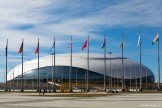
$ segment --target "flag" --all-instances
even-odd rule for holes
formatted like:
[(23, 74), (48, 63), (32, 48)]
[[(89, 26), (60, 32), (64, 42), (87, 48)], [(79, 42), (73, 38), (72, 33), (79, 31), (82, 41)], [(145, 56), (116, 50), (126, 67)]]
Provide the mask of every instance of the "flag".
[(120, 46), (120, 48), (123, 48), (123, 41)]
[(18, 53), (21, 53), (23, 50), (23, 41), (18, 51)]
[(106, 45), (106, 39), (104, 37), (104, 43), (103, 41), (102, 50)]
[(121, 42), (120, 48), (123, 48), (123, 32), (122, 34), (122, 44)]
[(158, 32), (152, 42), (152, 46), (153, 45), (158, 41), (159, 41), (159, 35)]
[(71, 41), (68, 47), (69, 50), (72, 46), (72, 44)]
[(35, 54), (39, 52), (39, 43), (38, 41), (37, 47), (35, 51)]
[(54, 38), (54, 42), (52, 47), (49, 52), (53, 51), (52, 50), (55, 46), (55, 36)]
[(55, 46), (55, 39), (52, 47), (49, 52), (53, 51), (52, 50)]
[(8, 54), (8, 40), (7, 38), (7, 42), (5, 50), (6, 50), (6, 58)]
[(88, 40), (86, 40), (86, 41), (82, 47), (82, 51), (83, 50), (88, 46)]
[(69, 49), (73, 46), (72, 45), (71, 41), (68, 47), (68, 51), (69, 53)]
[(6, 58), (7, 56), (7, 48), (8, 50), (7, 46), (7, 44), (5, 50), (6, 48)]
[(141, 39), (140, 38), (140, 33), (139, 36), (137, 46), (137, 48), (140, 44)]

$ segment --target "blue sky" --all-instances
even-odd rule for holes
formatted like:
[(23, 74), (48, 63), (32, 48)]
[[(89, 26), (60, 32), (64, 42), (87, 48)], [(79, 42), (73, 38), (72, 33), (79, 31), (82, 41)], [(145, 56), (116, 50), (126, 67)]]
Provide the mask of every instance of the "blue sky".
[[(103, 53), (103, 50), (101, 49), (104, 35), (106, 32), (107, 38), (107, 50), (112, 51), (115, 56), (121, 56), (121, 50), (119, 47), (122, 39), (121, 35), (124, 31), (124, 56), (129, 58), (139, 63), (139, 50), (137, 46), (138, 36), (138, 32), (141, 31), (142, 49), (142, 63), (151, 69), (154, 73), (157, 79), (157, 44), (153, 46), (151, 45), (152, 41), (156, 34), (158, 27), (161, 34), (162, 28), (162, 7), (161, 9), (162, 1), (160, 0), (1, 0), (0, 3), (0, 82), (4, 81), (5, 63), (5, 53), (6, 39), (9, 38), (9, 59), (8, 64), (10, 69), (17, 65), (21, 63), (21, 54), (17, 53), (22, 41), (22, 38), (24, 38), (24, 57), (25, 61), (30, 60), (37, 57), (34, 53), (37, 43), (37, 38), (40, 38), (40, 56), (49, 55), (49, 51), (52, 45), (54, 35), (56, 38), (56, 53), (67, 53), (68, 49), (67, 48), (70, 40), (70, 36), (73, 35), (73, 52), (82, 52), (81, 48), (89, 33), (90, 39), (90, 52), (95, 53)], [(159, 46), (162, 48), (162, 45)]]

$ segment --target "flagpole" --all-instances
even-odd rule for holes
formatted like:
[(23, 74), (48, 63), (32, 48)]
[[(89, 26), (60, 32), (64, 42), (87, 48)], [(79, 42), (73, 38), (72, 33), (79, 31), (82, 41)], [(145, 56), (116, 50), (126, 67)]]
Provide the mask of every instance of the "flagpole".
[[(32, 92), (33, 90), (33, 75), (32, 77)], [(33, 64), (32, 66), (32, 71), (33, 69)]]
[(106, 91), (106, 33), (105, 35), (104, 42), (105, 42), (104, 55), (104, 60), (105, 68), (104, 81), (104, 91)]
[(7, 89), (7, 72), (8, 68), (7, 70), (7, 64), (8, 52), (8, 39), (7, 39), (6, 52), (6, 87), (5, 91), (9, 91)]
[(37, 88), (38, 86), (37, 91), (41, 90), (40, 89), (40, 85), (39, 72), (39, 37), (38, 39), (38, 47), (37, 45), (38, 49), (38, 77), (37, 81), (38, 79), (37, 84)]
[[(61, 66), (62, 71), (60, 72), (62, 72), (61, 75), (61, 88), (64, 88), (63, 83), (63, 66)], [(63, 92), (62, 89), (61, 92)]]
[(87, 92), (89, 92), (89, 34), (88, 36), (88, 43), (87, 56)]
[[(17, 80), (17, 90), (18, 88), (18, 78), (16, 78)], [(18, 68), (18, 76), (19, 74), (19, 66)]]
[(117, 90), (119, 87), (119, 82), (118, 73), (119, 75), (118, 70), (118, 64), (117, 66)]
[(147, 67), (146, 69), (146, 91), (147, 89)]
[(21, 92), (25, 91), (24, 90), (24, 86), (23, 75), (23, 58), (24, 46), (24, 40), (23, 38), (22, 47), (22, 75), (21, 79), (22, 77), (21, 82)]
[(131, 64), (130, 66), (130, 90), (131, 88)]
[(77, 67), (76, 69), (76, 88), (77, 86)]
[[(142, 90), (142, 73), (141, 60), (141, 36), (140, 38), (140, 90)], [(140, 36), (140, 31), (139, 34)]]
[(136, 93), (137, 91), (137, 77), (136, 66), (135, 67), (135, 79), (136, 89)]
[[(11, 91), (11, 72), (10, 75), (10, 87), (9, 91)], [(13, 68), (12, 67), (12, 69), (13, 69)]]
[[(14, 83), (15, 85), (14, 81), (13, 79), (13, 90), (14, 92)], [(13, 69), (13, 78), (14, 80), (14, 67)]]
[(54, 92), (56, 92), (55, 83), (55, 60), (56, 62), (55, 57), (55, 53), (56, 55), (55, 48), (55, 36), (54, 38), (54, 71), (53, 69), (54, 73)]
[(47, 75), (47, 91), (48, 89), (48, 73)]
[[(54, 59), (53, 55), (55, 54), (53, 53), (51, 54), (52, 60), (52, 91), (53, 89), (53, 81), (54, 83), (53, 79), (54, 69), (53, 60), (54, 62), (53, 58)], [(53, 49), (53, 45), (52, 47), (51, 51)]]
[[(53, 49), (54, 53), (53, 51), (54, 57), (53, 61), (54, 60), (53, 72), (53, 76), (54, 74), (52, 81), (53, 79), (52, 84), (53, 89), (52, 87), (53, 92), (56, 92), (55, 85), (55, 36), (54, 38), (54, 42), (53, 46), (54, 50)], [(53, 55), (52, 54), (52, 56), (53, 56)], [(53, 84), (53, 82), (54, 82), (54, 83)]]
[(124, 47), (123, 43), (124, 45), (123, 33), (122, 31), (122, 89), (126, 88), (125, 87), (124, 74), (124, 69), (123, 56), (123, 45)]
[(70, 65), (69, 78), (69, 93), (72, 92), (72, 83), (71, 78), (72, 68), (72, 35), (71, 37), (71, 44), (70, 42), (71, 46), (70, 44), (71, 52), (70, 63), (71, 65)]
[[(158, 91), (160, 88), (160, 39), (159, 37), (158, 44)], [(158, 30), (158, 36), (159, 34), (159, 28)]]
[(112, 52), (108, 52), (110, 55), (110, 59), (109, 57), (110, 61), (110, 70), (109, 74), (110, 72), (109, 79), (109, 89), (112, 90), (112, 74), (111, 70), (112, 72), (111, 65), (111, 56)]

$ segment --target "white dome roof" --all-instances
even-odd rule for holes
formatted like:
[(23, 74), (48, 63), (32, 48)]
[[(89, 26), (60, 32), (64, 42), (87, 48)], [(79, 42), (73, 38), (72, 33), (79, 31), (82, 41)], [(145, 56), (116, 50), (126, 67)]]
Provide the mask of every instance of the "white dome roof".
[[(91, 53), (89, 57), (90, 57), (89, 64), (89, 70), (99, 73), (104, 74), (104, 55), (102, 54), (93, 54)], [(87, 69), (87, 54), (85, 53), (73, 53), (72, 60), (72, 66), (75, 67), (81, 68), (83, 69)], [(139, 73), (139, 64), (126, 58), (124, 58), (124, 60), (125, 78), (129, 77), (130, 73), (130, 67), (132, 74), (131, 72), (132, 77), (134, 77), (135, 69), (136, 68), (137, 73)], [(112, 76), (115, 77), (116, 77), (115, 72), (118, 69), (119, 72), (118, 75), (121, 79), (122, 74), (121, 69), (122, 71), (122, 61), (121, 57), (114, 57), (112, 54), (111, 58)], [(55, 65), (58, 66), (70, 66), (70, 53), (66, 53), (68, 54), (56, 54), (56, 60)], [(33, 60), (24, 62), (24, 68), (23, 72), (30, 72), (30, 70), (37, 69), (38, 67), (38, 58), (34, 59)], [(20, 75), (21, 75), (22, 65), (20, 64), (14, 68), (9, 72), (7, 76), (7, 80), (10, 80)], [(49, 56), (41, 57), (40, 56), (40, 61), (39, 65), (40, 69), (42, 67), (52, 66), (52, 55), (47, 55)], [(106, 66), (107, 71), (107, 75), (109, 76), (110, 64), (110, 60), (109, 55), (107, 55)], [(142, 69), (143, 71), (147, 69), (148, 70), (148, 74), (146, 75), (153, 75), (153, 74), (150, 69), (142, 65)], [(139, 74), (137, 76), (137, 78), (140, 77)], [(144, 72), (143, 75), (144, 76), (145, 76)], [(14, 72), (14, 77), (13, 75)]]

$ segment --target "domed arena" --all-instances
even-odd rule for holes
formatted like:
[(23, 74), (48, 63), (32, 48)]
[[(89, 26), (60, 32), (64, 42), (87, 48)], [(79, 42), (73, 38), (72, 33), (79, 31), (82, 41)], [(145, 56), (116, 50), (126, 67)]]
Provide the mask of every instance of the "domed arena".
[[(123, 58), (124, 62), (123, 61), (124, 71), (124, 76), (123, 76), (122, 71), (122, 57), (118, 57), (114, 56), (106, 55), (106, 75), (105, 72), (105, 65), (104, 58), (103, 54), (95, 54), (91, 53), (90, 55), (89, 53), (89, 60), (88, 81), (90, 90), (102, 90), (104, 87), (104, 74), (106, 77), (105, 76), (106, 89), (109, 89), (110, 87), (115, 88), (121, 88), (122, 84), (122, 75), (124, 80), (124, 82), (126, 87), (134, 89), (135, 87), (140, 85), (140, 64), (134, 61), (127, 58)], [(40, 88), (43, 88), (51, 90), (52, 89), (52, 85), (55, 84), (56, 89), (65, 88), (63, 89), (68, 89), (69, 85), (69, 75), (71, 64), (70, 53), (66, 53), (68, 54), (56, 54), (55, 57), (55, 67), (54, 64), (54, 59), (53, 55), (49, 55), (44, 57), (40, 57), (39, 70), (39, 78)], [(72, 68), (71, 75), (72, 89), (85, 89), (87, 84), (87, 54), (79, 53), (73, 53), (72, 58)], [(23, 77), (24, 81), (24, 89), (37, 89), (38, 75), (38, 60), (37, 58), (32, 60), (24, 62)], [(12, 85), (13, 83), (15, 89), (17, 89), (21, 88), (22, 70), (22, 64), (19, 64), (10, 71), (7, 76), (8, 82), (12, 82)], [(153, 72), (147, 67), (143, 65), (142, 64), (141, 70), (142, 68), (142, 85), (146, 85), (146, 79), (149, 87), (149, 84), (154, 83), (155, 79)], [(141, 86), (144, 87), (146, 86)]]

